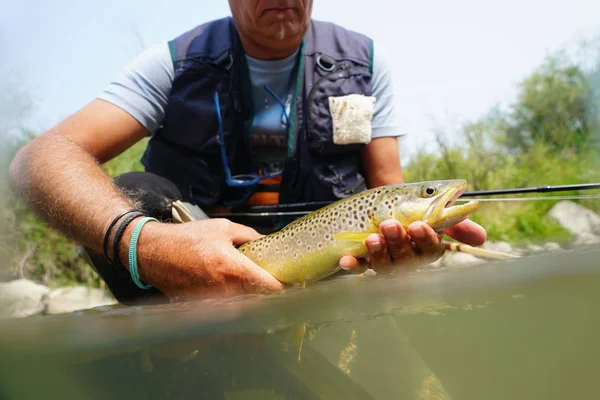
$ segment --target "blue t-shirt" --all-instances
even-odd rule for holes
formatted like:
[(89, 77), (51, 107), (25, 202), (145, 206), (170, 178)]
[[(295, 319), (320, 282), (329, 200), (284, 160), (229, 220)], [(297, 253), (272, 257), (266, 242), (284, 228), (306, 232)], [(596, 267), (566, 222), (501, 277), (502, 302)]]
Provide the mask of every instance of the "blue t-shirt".
[(287, 58), (279, 60), (261, 60), (246, 56), (253, 94), (253, 100), (256, 111), (251, 130), (251, 139), (255, 157), (261, 163), (268, 166), (271, 173), (281, 170), (285, 162), (287, 143), (287, 128), (294, 87), (293, 79), (297, 56), (298, 51)]
[[(291, 80), (295, 69), (297, 53), (280, 60), (258, 60), (247, 56), (256, 114), (252, 126), (251, 134), (254, 152), (258, 161), (265, 164), (282, 164), (285, 160), (287, 140), (287, 124), (286, 115), (289, 116), (293, 86)], [(131, 115), (153, 134), (160, 128), (165, 115), (165, 110), (174, 78), (174, 69), (167, 41), (163, 42), (149, 48), (136, 57), (98, 97), (123, 109)], [(372, 138), (401, 136), (396, 119), (393, 87), (388, 66), (380, 51), (375, 51), (373, 62), (373, 96), (376, 98), (372, 122)]]

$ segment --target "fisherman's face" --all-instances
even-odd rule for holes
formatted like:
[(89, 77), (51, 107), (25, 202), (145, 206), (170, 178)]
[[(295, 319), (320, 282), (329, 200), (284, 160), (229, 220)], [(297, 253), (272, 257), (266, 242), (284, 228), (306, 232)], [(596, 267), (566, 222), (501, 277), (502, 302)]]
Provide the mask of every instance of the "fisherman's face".
[(237, 28), (240, 35), (264, 48), (272, 48), (276, 50), (294, 43), (300, 43), (309, 25), (312, 11), (312, 0), (229, 0), (230, 9)]

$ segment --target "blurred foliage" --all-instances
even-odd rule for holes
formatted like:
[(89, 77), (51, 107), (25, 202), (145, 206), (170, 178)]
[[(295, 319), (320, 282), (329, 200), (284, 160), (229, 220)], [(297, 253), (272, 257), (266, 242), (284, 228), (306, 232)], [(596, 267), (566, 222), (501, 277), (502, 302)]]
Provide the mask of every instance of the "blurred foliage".
[[(80, 255), (77, 245), (39, 219), (26, 204), (13, 193), (8, 182), (8, 166), (18, 149), (34, 136), (31, 132), (25, 132), (22, 138), (5, 139), (0, 162), (0, 171), (2, 175), (2, 182), (0, 186), (0, 210), (2, 223), (0, 229), (0, 256), (4, 263), (0, 267), (0, 279), (8, 279), (18, 277), (32, 279), (52, 287), (80, 284), (92, 287), (103, 287), (102, 281)], [(139, 159), (147, 140), (145, 139), (134, 146), (102, 167), (109, 176), (113, 177), (125, 171), (143, 170)]]
[(103, 170), (111, 177), (115, 177), (125, 172), (132, 171), (143, 171), (144, 169), (140, 160), (148, 142), (148, 138), (145, 138), (118, 156), (106, 163), (102, 166)]
[[(591, 67), (585, 67), (573, 61), (562, 52), (552, 55), (535, 71), (520, 83), (516, 101), (506, 111), (496, 107), (478, 121), (464, 123), (460, 128), (458, 144), (448, 145), (449, 140), (443, 129), (436, 129), (437, 148), (419, 152), (405, 168), (406, 181), (419, 181), (450, 178), (468, 179), (470, 191), (595, 182), (600, 182), (600, 59), (596, 48), (588, 45), (587, 61), (592, 60)], [(486, 227), (490, 240), (502, 240), (519, 243), (546, 240), (567, 240), (571, 235), (546, 215), (549, 209), (558, 202), (554, 201), (481, 203), (480, 208), (472, 218)], [(594, 211), (600, 212), (600, 200), (585, 199), (576, 201)], [(561, 195), (586, 194), (582, 191), (555, 193)]]
[[(478, 190), (592, 182), (600, 182), (600, 61), (597, 42), (585, 46), (584, 56), (578, 61), (562, 52), (551, 56), (518, 86), (518, 95), (514, 103), (504, 110), (497, 106), (479, 120), (464, 123), (460, 128), (458, 144), (451, 144), (445, 127), (435, 129), (437, 145), (420, 150), (404, 168), (406, 181), (418, 181), (451, 178), (466, 178), (469, 183), (469, 190)], [(20, 123), (32, 104), (18, 91), (22, 106), (3, 121), (9, 121), (11, 130), (20, 129), (22, 135), (3, 139), (0, 170), (2, 181), (0, 189), (0, 209), (2, 214), (0, 254), (5, 263), (0, 272), (6, 274), (19, 275), (54, 286), (76, 283), (94, 286), (102, 284), (91, 268), (79, 257), (75, 244), (41, 222), (22, 201), (15, 197), (10, 190), (7, 176), (8, 166), (17, 150), (34, 135)], [(489, 239), (523, 243), (547, 240), (567, 240), (571, 236), (545, 215), (557, 201), (511, 202), (483, 203), (472, 218), (486, 227)], [(144, 140), (104, 165), (103, 169), (112, 177), (127, 171), (142, 169), (139, 159), (148, 140)], [(580, 203), (596, 212), (600, 212), (600, 203), (596, 200), (580, 201)]]

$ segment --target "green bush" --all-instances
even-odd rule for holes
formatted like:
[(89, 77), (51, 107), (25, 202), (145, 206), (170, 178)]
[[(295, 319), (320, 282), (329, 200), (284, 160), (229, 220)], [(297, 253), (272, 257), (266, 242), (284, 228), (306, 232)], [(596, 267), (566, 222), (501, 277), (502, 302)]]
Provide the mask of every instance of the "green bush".
[[(549, 58), (541, 67), (519, 85), (520, 91), (516, 102), (506, 111), (494, 110), (478, 121), (469, 123), (462, 127), (460, 145), (448, 146), (446, 138), (438, 131), (439, 150), (432, 152), (420, 151), (405, 168), (406, 181), (420, 181), (437, 179), (462, 178), (469, 180), (469, 191), (595, 182), (600, 182), (600, 125), (598, 121), (600, 106), (600, 65), (586, 71), (559, 54)], [(557, 201), (540, 200), (533, 202), (484, 202), (472, 218), (487, 229), (489, 239), (516, 242), (536, 242), (544, 240), (570, 240), (571, 235), (545, 215)], [(587, 199), (576, 201), (596, 212), (600, 212), (600, 201)], [(563, 192), (558, 195), (585, 194)], [(537, 198), (543, 195), (530, 195)]]
[[(26, 140), (7, 141), (0, 168), (3, 174), (2, 185), (0, 189), (0, 207), (3, 222), (0, 232), (0, 254), (5, 263), (1, 266), (0, 271), (4, 275), (20, 276), (40, 282), (53, 287), (75, 284), (81, 284), (93, 287), (103, 287), (103, 283), (94, 271), (80, 256), (76, 243), (66, 238), (37, 217), (26, 204), (13, 193), (8, 184), (8, 166), (18, 148), (25, 144)], [(139, 159), (147, 140), (143, 140), (119, 156), (102, 166), (109, 176), (113, 177), (123, 172), (135, 170), (143, 170)]]

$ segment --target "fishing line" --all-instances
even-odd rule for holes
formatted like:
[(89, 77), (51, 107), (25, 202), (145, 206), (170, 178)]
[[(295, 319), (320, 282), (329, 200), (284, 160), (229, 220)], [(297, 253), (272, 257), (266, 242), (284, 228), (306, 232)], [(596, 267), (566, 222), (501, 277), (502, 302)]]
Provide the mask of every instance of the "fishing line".
[(455, 201), (458, 202), (467, 202), (473, 200), (484, 202), (491, 202), (514, 201), (534, 201), (557, 200), (563, 200), (586, 199), (596, 199), (600, 198), (600, 194), (591, 194), (589, 195), (583, 195), (561, 196), (553, 196), (531, 197), (509, 198), (474, 198), (464, 199), (460, 198)]
[[(469, 192), (464, 192), (456, 202), (466, 202), (473, 200), (484, 202), (519, 201), (538, 201), (561, 200), (590, 199), (596, 199), (600, 198), (600, 194), (582, 195), (560, 196), (529, 197), (509, 198), (482, 198), (479, 196), (486, 196), (529, 193), (542, 193), (581, 190), (600, 189), (600, 182), (594, 183), (573, 184), (550, 186), (549, 185), (534, 187), (503, 189), (482, 190)], [(220, 213), (207, 213), (209, 217), (213, 218), (218, 217), (262, 217), (285, 216), (300, 216), (305, 215), (321, 207), (327, 206), (333, 202), (330, 201), (319, 201), (315, 202), (305, 202), (289, 204), (267, 205), (261, 205), (246, 207), (240, 210)]]
[[(465, 199), (459, 198), (454, 202), (466, 202), (476, 200), (482, 202), (493, 202), (516, 201), (540, 201), (563, 200), (588, 199), (600, 199), (600, 194), (592, 194), (588, 195), (555, 196), (530, 197), (512, 198), (473, 198)], [(284, 216), (300, 216), (308, 214), (313, 210), (304, 210), (302, 211), (295, 211), (263, 212), (253, 212), (219, 213), (210, 214), (210, 218), (221, 217), (261, 217)]]
[(541, 193), (566, 191), (600, 189), (600, 183), (585, 183), (581, 184), (554, 185), (554, 186), (547, 185), (535, 187), (527, 187), (519, 188), (501, 189), (481, 190), (463, 193), (461, 197), (485, 196), (502, 194), (533, 193)]
[(240, 217), (260, 217), (283, 216), (299, 216), (308, 214), (313, 211), (312, 211), (278, 212), (250, 212), (246, 213), (242, 212), (238, 213), (218, 213), (208, 214), (210, 218), (217, 218)]

